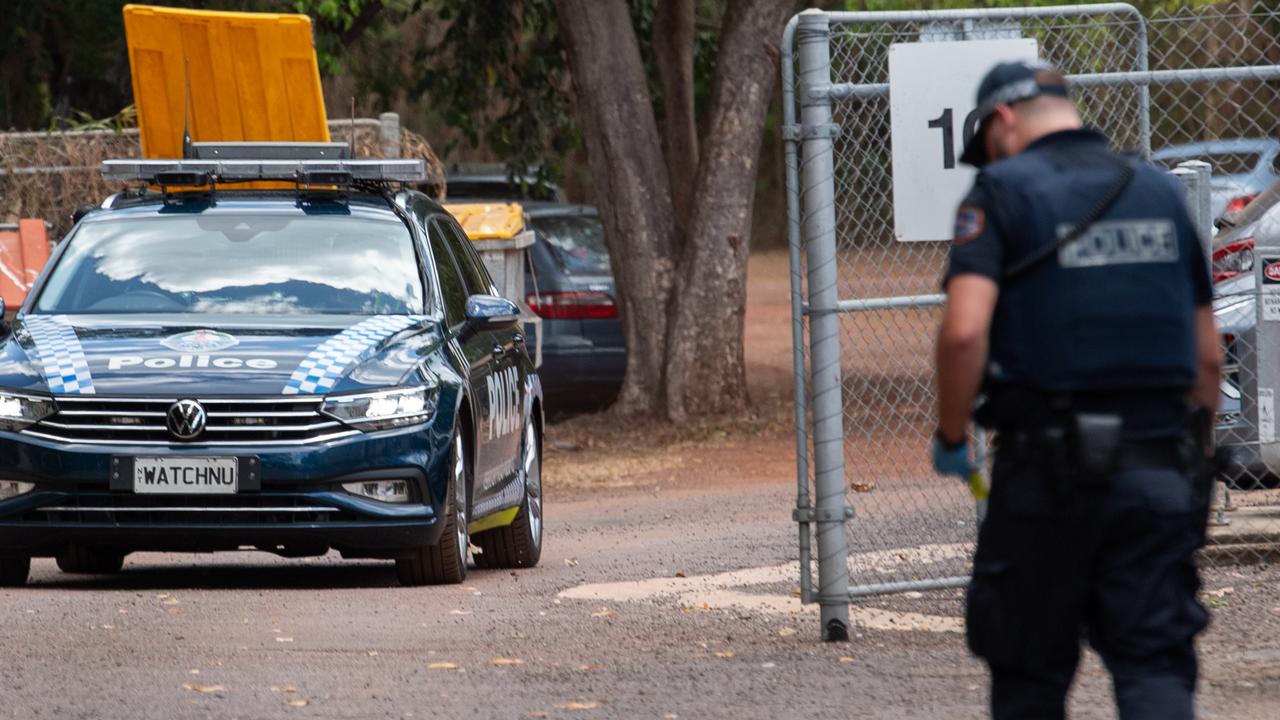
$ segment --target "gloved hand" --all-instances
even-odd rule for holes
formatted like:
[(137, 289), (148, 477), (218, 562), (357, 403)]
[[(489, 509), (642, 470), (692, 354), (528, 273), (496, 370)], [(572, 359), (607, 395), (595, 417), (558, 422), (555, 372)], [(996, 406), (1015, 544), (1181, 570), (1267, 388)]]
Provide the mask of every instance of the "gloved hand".
[(933, 444), (933, 463), (935, 471), (944, 475), (954, 475), (967, 480), (973, 469), (968, 455), (967, 439), (961, 441), (957, 444), (948, 443), (939, 433), (935, 433)]

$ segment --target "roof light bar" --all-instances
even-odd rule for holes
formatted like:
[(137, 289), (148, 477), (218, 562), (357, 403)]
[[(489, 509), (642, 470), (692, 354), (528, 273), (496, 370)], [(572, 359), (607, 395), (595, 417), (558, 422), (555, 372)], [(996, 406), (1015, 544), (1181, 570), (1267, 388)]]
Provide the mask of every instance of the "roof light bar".
[(388, 182), (420, 182), (426, 180), (425, 163), (420, 159), (316, 160), (259, 160), (237, 159), (204, 160), (186, 159), (123, 159), (103, 161), (102, 173), (105, 180), (122, 181), (138, 180), (156, 184), (177, 184), (160, 182), (161, 177), (168, 178), (178, 173), (204, 174), (219, 183), (270, 180), (324, 184), (339, 184), (340, 179), (350, 178), (347, 183), (357, 181)]

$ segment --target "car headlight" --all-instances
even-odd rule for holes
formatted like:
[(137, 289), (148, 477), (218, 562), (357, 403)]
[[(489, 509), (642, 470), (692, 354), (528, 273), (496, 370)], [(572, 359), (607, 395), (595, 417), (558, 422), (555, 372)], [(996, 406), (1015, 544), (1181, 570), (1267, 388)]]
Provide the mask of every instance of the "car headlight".
[(369, 393), (332, 396), (326, 399), (322, 409), (323, 413), (344, 423), (365, 430), (376, 430), (410, 425), (424, 422), (434, 414), (438, 400), (438, 388), (433, 384)]
[(0, 392), (0, 430), (18, 430), (26, 427), (47, 417), (55, 412), (55, 407), (51, 398)]

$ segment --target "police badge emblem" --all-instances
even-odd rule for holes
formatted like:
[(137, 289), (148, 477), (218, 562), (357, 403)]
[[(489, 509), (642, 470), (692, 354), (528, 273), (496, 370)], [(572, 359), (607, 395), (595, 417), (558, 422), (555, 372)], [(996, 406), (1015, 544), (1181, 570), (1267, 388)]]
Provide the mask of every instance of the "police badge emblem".
[(171, 336), (163, 340), (161, 344), (170, 349), (178, 352), (195, 353), (208, 353), (227, 349), (238, 344), (238, 340), (229, 334), (207, 329), (200, 329)]

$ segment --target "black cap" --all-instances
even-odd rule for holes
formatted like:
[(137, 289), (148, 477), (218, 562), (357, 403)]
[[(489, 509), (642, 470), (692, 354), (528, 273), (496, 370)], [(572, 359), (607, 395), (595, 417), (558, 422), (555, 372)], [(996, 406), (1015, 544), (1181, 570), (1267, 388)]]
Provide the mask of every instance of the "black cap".
[(1061, 73), (1051, 65), (1038, 61), (1012, 61), (999, 63), (989, 71), (980, 83), (977, 94), (977, 115), (980, 119), (978, 128), (965, 147), (960, 160), (976, 167), (980, 167), (988, 162), (984, 138), (988, 120), (998, 105), (1007, 105), (1045, 95), (1051, 95), (1070, 99), (1070, 93), (1065, 79)]

